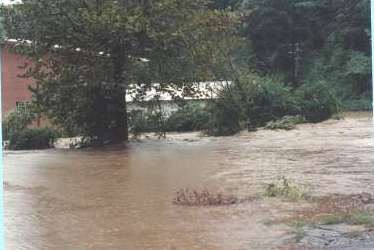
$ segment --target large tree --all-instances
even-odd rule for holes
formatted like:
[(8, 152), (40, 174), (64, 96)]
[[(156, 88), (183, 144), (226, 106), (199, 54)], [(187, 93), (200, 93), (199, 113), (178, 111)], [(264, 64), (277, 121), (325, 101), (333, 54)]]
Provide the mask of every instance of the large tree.
[[(176, 0), (143, 1), (121, 0), (98, 0), (94, 1), (78, 0), (24, 0), (17, 10), (22, 18), (13, 18), (19, 27), (27, 27), (28, 32), (12, 32), (20, 39), (32, 41), (18, 47), (19, 51), (27, 55), (33, 60), (33, 65), (29, 65), (26, 76), (33, 77), (37, 83), (33, 90), (35, 104), (53, 121), (69, 130), (96, 138), (100, 141), (120, 142), (128, 139), (126, 95), (129, 89), (136, 87), (141, 94), (153, 83), (160, 83), (160, 89), (180, 88), (188, 92), (191, 83), (205, 79), (214, 80), (214, 63), (219, 64), (223, 48), (222, 41), (234, 35), (232, 25), (236, 15), (212, 9), (209, 1), (205, 0), (182, 1)], [(20, 20), (27, 23), (19, 24)]]

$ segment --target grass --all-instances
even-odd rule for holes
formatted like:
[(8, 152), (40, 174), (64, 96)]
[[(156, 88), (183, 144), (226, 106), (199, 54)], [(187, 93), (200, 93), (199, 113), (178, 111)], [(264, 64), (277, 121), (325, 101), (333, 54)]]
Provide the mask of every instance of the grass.
[(357, 211), (352, 211), (348, 213), (341, 213), (331, 214), (319, 216), (312, 218), (299, 218), (288, 224), (293, 228), (292, 232), (294, 235), (294, 239), (295, 243), (300, 243), (302, 239), (306, 236), (306, 231), (305, 231), (307, 227), (313, 227), (313, 228), (324, 225), (335, 225), (342, 224), (353, 225), (357, 225), (364, 226), (368, 228), (374, 228), (374, 213), (372, 212), (356, 210)]
[(281, 177), (279, 181), (274, 183), (271, 183), (267, 185), (265, 191), (264, 196), (268, 197), (272, 197), (283, 198), (291, 201), (306, 200), (308, 197), (306, 191), (304, 187), (293, 182), (284, 177)]
[(306, 122), (306, 119), (302, 116), (299, 115), (295, 116), (285, 116), (280, 119), (275, 121), (271, 121), (266, 124), (265, 129), (272, 130), (279, 130), (277, 129), (286, 130), (291, 130), (295, 128), (297, 124), (301, 124)]
[(288, 224), (295, 229), (295, 233), (301, 230), (307, 226), (311, 226), (314, 227), (324, 225), (334, 225), (341, 224), (354, 225), (358, 225), (365, 226), (370, 228), (374, 228), (374, 212), (358, 210), (345, 213), (340, 213), (324, 215), (320, 215), (312, 218), (299, 218), (292, 221)]
[(340, 213), (322, 216), (322, 217), (318, 219), (317, 223), (319, 224), (326, 225), (332, 225), (339, 224), (343, 223), (351, 225), (362, 225), (370, 227), (374, 227), (374, 213), (371, 213), (367, 211), (362, 211), (356, 210), (358, 211), (354, 211), (347, 213)]

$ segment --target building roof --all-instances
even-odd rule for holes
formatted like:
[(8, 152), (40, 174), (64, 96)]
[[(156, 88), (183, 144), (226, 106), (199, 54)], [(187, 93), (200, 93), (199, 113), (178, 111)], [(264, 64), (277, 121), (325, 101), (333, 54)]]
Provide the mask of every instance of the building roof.
[(217, 98), (220, 91), (226, 86), (230, 85), (232, 83), (229, 81), (214, 81), (210, 82), (199, 82), (191, 84), (185, 87), (181, 87), (177, 89), (172, 87), (167, 87), (160, 91), (160, 84), (153, 84), (151, 88), (149, 88), (145, 91), (143, 91), (141, 86), (130, 88), (126, 96), (126, 100), (129, 102), (143, 101), (147, 102), (148, 101), (158, 100), (163, 101), (172, 101), (177, 99), (184, 100), (204, 100), (213, 99)]

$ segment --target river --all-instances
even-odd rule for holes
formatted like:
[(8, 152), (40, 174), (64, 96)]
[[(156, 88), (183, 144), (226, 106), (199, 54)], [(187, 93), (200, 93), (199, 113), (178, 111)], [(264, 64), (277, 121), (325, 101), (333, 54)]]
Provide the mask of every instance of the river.
[(171, 135), (165, 140), (148, 139), (131, 143), (125, 147), (113, 147), (98, 149), (74, 150), (58, 150), (6, 152), (4, 156), (6, 249), (17, 250), (67, 250), (223, 250), (274, 249), (280, 247), (292, 238), (289, 226), (281, 224), (268, 225), (267, 221), (291, 214), (304, 205), (270, 199), (262, 199), (229, 206), (195, 207), (177, 206), (172, 201), (179, 188), (206, 189), (242, 197), (257, 195), (263, 191), (264, 185), (284, 176), (305, 186), (315, 196), (337, 193), (347, 194), (365, 192), (374, 193), (374, 136), (373, 123), (369, 113), (354, 113), (341, 120), (331, 120), (317, 124), (305, 124), (292, 131), (270, 131), (244, 132), (236, 136), (215, 138), (198, 137), (196, 133)]

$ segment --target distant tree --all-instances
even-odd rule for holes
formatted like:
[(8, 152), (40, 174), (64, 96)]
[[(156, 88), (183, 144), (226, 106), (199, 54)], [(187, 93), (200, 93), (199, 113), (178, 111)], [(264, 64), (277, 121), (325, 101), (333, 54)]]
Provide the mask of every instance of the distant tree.
[(2, 16), (0, 16), (0, 42), (2, 42), (5, 37), (5, 31), (3, 23), (4, 19), (3, 20)]
[(24, 9), (25, 5), (21, 4), (13, 4), (11, 5), (0, 5), (0, 16), (3, 17), (3, 24), (6, 31), (7, 38), (8, 37), (12, 38), (14, 39), (28, 37), (31, 32), (32, 34), (32, 30)]
[(168, 0), (151, 1), (109, 0), (92, 1), (76, 0), (25, 0), (17, 9), (19, 18), (12, 17), (7, 23), (16, 22), (21, 29), (27, 25), (28, 32), (13, 31), (17, 38), (30, 40), (33, 44), (17, 48), (19, 52), (29, 56), (34, 64), (29, 67), (26, 75), (35, 78), (37, 83), (33, 89), (34, 101), (47, 116), (70, 131), (77, 131), (84, 135), (96, 138), (100, 141), (120, 142), (128, 139), (126, 95), (129, 89), (137, 87), (141, 96), (152, 83), (160, 83), (163, 90), (171, 86), (189, 92), (191, 83), (206, 79), (213, 80), (217, 78), (214, 69), (221, 61), (229, 46), (223, 46), (223, 42), (233, 37), (235, 32), (233, 27), (236, 17), (225, 11), (211, 9), (207, 0), (194, 0), (190, 1)]
[[(240, 8), (250, 10), (251, 14), (247, 16), (243, 30), (243, 34), (252, 46), (257, 70), (263, 74), (281, 74), (286, 76), (289, 82), (293, 82), (296, 88), (304, 83), (310, 75), (310, 71), (314, 70), (315, 76), (330, 75), (328, 81), (342, 82), (348, 75), (352, 86), (356, 86), (357, 92), (361, 93), (368, 90), (367, 80), (370, 73), (367, 66), (370, 55), (370, 0), (318, 0), (314, 1), (308, 0), (244, 0)], [(319, 72), (315, 72), (313, 65), (317, 63), (321, 65), (322, 61), (324, 65), (320, 67)], [(347, 88), (347, 93), (354, 93), (351, 88)], [(324, 68), (330, 68), (326, 74)], [(345, 85), (339, 87), (345, 90)], [(338, 69), (332, 71), (331, 67)]]

